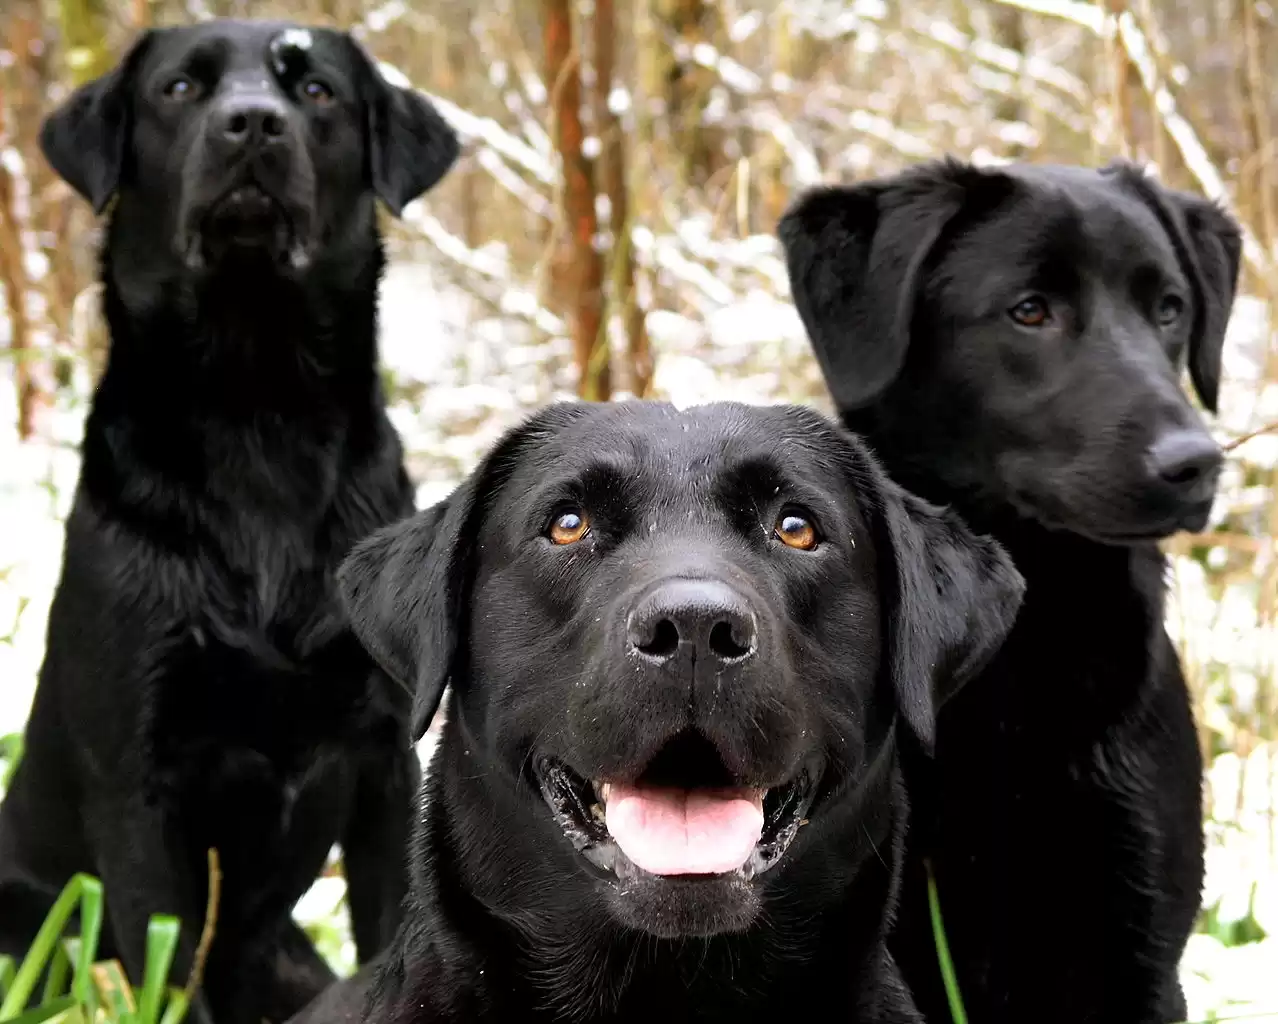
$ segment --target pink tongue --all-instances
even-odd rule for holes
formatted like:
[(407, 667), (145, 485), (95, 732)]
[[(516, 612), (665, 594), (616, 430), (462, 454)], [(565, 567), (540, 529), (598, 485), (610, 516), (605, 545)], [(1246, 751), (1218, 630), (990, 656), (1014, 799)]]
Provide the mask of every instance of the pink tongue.
[(743, 867), (760, 839), (763, 823), (762, 792), (757, 790), (687, 790), (613, 785), (606, 798), (606, 828), (628, 858), (639, 868), (656, 875), (713, 874), (727, 873)]

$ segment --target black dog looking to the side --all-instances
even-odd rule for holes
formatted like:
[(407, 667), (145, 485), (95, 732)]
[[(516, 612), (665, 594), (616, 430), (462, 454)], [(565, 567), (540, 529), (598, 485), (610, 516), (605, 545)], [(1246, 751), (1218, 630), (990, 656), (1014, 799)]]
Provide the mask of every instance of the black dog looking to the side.
[(450, 680), (453, 701), (423, 792), (412, 857), (413, 887), (404, 923), (380, 970), (333, 987), (299, 1021), (530, 1022), (777, 1021), (801, 999), (846, 1022), (921, 1022), (883, 944), (894, 906), (905, 805), (895, 753), (896, 722), (929, 744), (936, 705), (999, 645), (1019, 605), (1022, 583), (999, 546), (973, 536), (959, 520), (890, 485), (858, 441), (807, 409), (711, 405), (680, 412), (663, 402), (550, 406), (508, 434), (448, 501), (378, 533), (358, 547), (339, 572), (355, 632), (392, 675), (415, 689), (414, 732), (421, 734)]
[(149, 917), (176, 913), (183, 925), (173, 975), (184, 983), (204, 921), (210, 847), (219, 853), (224, 882), (203, 992), (191, 1010), (196, 1024), (258, 1024), (292, 1015), (333, 977), (290, 914), (338, 841), (343, 846), (356, 944), (369, 960), (393, 936), (408, 881), (404, 853), (419, 771), (408, 737), (408, 702), (353, 638), (335, 588), (334, 569), (357, 539), (413, 511), (413, 498), (376, 373), (376, 295), (384, 258), (375, 219), (377, 197), (395, 212), (436, 183), (458, 155), (457, 138), (425, 99), (387, 83), (357, 44), (344, 33), (279, 24), (218, 21), (144, 34), (118, 68), (76, 92), (45, 124), (41, 142), (50, 164), (100, 212), (114, 199), (100, 268), (111, 350), (86, 426), (80, 480), (67, 526), (64, 566), (50, 614), (47, 650), (19, 768), (0, 812), (0, 952), (23, 954), (59, 889), (77, 871), (100, 876), (107, 896), (102, 955), (117, 956), (139, 983)]
[(1187, 688), (1164, 624), (1164, 561), (1155, 540), (1206, 524), (1222, 455), (1178, 384), (1185, 361), (1203, 405), (1215, 410), (1224, 336), (1242, 249), (1238, 227), (1215, 204), (1161, 187), (1134, 168), (1014, 167), (984, 170), (951, 162), (923, 165), (896, 177), (812, 191), (791, 207), (780, 227), (795, 299), (843, 421), (866, 437), (896, 480), (1002, 541), (1027, 581), (1026, 601), (1007, 644), (940, 717), (933, 783), (916, 794), (900, 916), (890, 945), (926, 1016), (949, 1019), (929, 925), (921, 860), (932, 858), (960, 986), (972, 1019), (987, 1024), (1180, 1021), (1186, 1012), (1176, 970), (1199, 905), (1202, 876), (1201, 761)]

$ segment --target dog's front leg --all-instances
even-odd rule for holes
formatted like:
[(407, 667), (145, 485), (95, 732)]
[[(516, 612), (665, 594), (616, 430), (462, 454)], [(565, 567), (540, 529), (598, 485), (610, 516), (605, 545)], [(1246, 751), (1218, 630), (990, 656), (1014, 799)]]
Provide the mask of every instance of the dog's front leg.
[[(94, 856), (97, 875), (103, 883), (107, 914), (116, 947), (131, 983), (141, 985), (144, 976), (148, 923), (154, 914), (176, 915), (180, 924), (179, 942), (170, 971), (171, 984), (184, 985), (191, 974), (204, 917), (204, 905), (197, 895), (200, 890), (181, 863), (181, 848), (165, 815), (159, 809), (147, 805), (139, 795), (123, 799), (98, 796), (89, 799), (86, 832)], [(214, 1024), (205, 994), (198, 992), (185, 1019), (192, 1024)]]
[(408, 889), (408, 842), (413, 808), (421, 773), (416, 753), (411, 748), (365, 765), (358, 778), (353, 809), (342, 842), (352, 927), (359, 963), (368, 963), (391, 941), (399, 925), (403, 901)]

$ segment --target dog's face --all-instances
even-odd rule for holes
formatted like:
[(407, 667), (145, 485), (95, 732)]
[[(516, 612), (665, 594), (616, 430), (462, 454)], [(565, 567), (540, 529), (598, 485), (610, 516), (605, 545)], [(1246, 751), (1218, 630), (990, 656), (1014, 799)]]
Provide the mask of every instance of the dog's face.
[(456, 135), (420, 95), (388, 84), (359, 46), (346, 33), (279, 23), (221, 20), (145, 33), (117, 69), (78, 90), (47, 121), (40, 141), (51, 166), (101, 212), (114, 194), (120, 198), (115, 216), (128, 218), (165, 253), (175, 250), (189, 270), (198, 271), (236, 259), (269, 257), (277, 266), (297, 272), (308, 267), (319, 249), (358, 233), (372, 218), (375, 194), (395, 212), (438, 182), (459, 154)]
[(886, 481), (862, 446), (809, 410), (716, 405), (679, 412), (664, 403), (552, 406), (506, 437), (449, 501), (370, 538), (348, 559), (340, 575), (357, 634), (390, 673), (416, 688), (415, 731), (420, 736), (450, 676), (456, 706), (447, 728), (461, 728), (476, 773), (519, 798), (501, 843), (527, 843), (527, 859), (540, 865), (549, 852), (568, 868), (559, 886), (587, 885), (621, 925), (666, 938), (740, 931), (753, 923), (769, 880), (850, 800), (882, 749), (897, 713), (927, 744), (937, 704), (998, 647), (1018, 607), (1022, 583), (1000, 548)]
[(929, 164), (893, 178), (808, 193), (787, 214), (780, 228), (795, 298), (836, 403), (850, 423), (872, 422), (876, 441), (979, 503), (1014, 505), (1022, 515), (1104, 541), (1144, 540), (1206, 525), (1223, 456), (1178, 384), (1186, 360), (1201, 402), (1215, 411), (1223, 339), (1238, 272), (1241, 239), (1236, 225), (1212, 203), (1164, 188), (1122, 164), (1099, 171), (1065, 167), (1023, 167), (983, 170), (952, 164)]

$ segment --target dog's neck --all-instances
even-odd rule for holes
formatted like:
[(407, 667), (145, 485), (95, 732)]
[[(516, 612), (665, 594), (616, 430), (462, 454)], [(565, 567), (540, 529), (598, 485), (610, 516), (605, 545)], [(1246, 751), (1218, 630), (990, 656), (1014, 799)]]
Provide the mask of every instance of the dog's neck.
[(311, 267), (297, 272), (262, 254), (248, 252), (210, 268), (190, 269), (179, 264), (170, 252), (150, 253), (113, 245), (117, 225), (113, 218), (102, 258), (103, 306), (110, 334), (110, 351), (94, 405), (102, 416), (117, 408), (132, 419), (189, 421), (195, 413), (277, 420), (321, 418), (382, 403), (376, 373), (377, 287), (385, 261), (374, 224), (362, 244), (319, 254)]
[(376, 235), (353, 260), (349, 249), (317, 261), (305, 275), (282, 274), (263, 262), (196, 274), (176, 270), (169, 252), (147, 254), (107, 245), (102, 259), (103, 307), (110, 334), (110, 350), (86, 424), (81, 483), (87, 493), (110, 493), (142, 471), (171, 499), (168, 514), (187, 531), (192, 503), (206, 499), (237, 514), (297, 523), (324, 517), (341, 492), (361, 485), (363, 466), (400, 461), (400, 446), (387, 419), (377, 363), (376, 322), (377, 286), (384, 259)]
[[(531, 868), (524, 848), (514, 849), (502, 833), (541, 811), (497, 769), (479, 764), (480, 743), (450, 719), (426, 784), (425, 810), (416, 845), (424, 871), (416, 881), (417, 914), (418, 932), (392, 955), (395, 994), (388, 992), (386, 1021), (505, 1020), (513, 1009), (526, 1021), (647, 1022), (664, 1015), (685, 1020), (690, 1006), (716, 1006), (716, 1019), (771, 1020), (782, 993), (803, 992), (806, 999), (825, 996), (844, 1009), (860, 984), (869, 989), (881, 975), (880, 962), (903, 826), (895, 742), (885, 738), (856, 794), (818, 826), (825, 830), (808, 852), (841, 882), (803, 901), (781, 900), (769, 904), (758, 927), (742, 934), (672, 942), (621, 929), (609, 916), (593, 882), (565, 849), (547, 848), (535, 858), (540, 870)], [(438, 1006), (442, 975), (457, 979), (470, 1001), (465, 1008)]]
[[(1106, 544), (1064, 529), (1050, 527), (1018, 511), (1006, 500), (955, 480), (940, 480), (934, 471), (935, 457), (920, 457), (921, 443), (867, 414), (845, 418), (845, 425), (868, 440), (891, 477), (902, 486), (936, 504), (954, 508), (976, 532), (994, 537), (1006, 550), (1026, 582), (1025, 599), (1011, 633), (989, 666), (958, 695), (957, 701), (970, 701), (980, 693), (984, 676), (1011, 680), (1029, 715), (1041, 715), (1062, 736), (1079, 736), (1065, 726), (1073, 719), (1080, 730), (1093, 729), (1095, 721), (1130, 714), (1136, 701), (1148, 699), (1149, 666), (1167, 656), (1164, 623), (1166, 559), (1156, 543)], [(1041, 677), (1043, 660), (1068, 667), (1066, 682), (1075, 698), (1064, 705), (1048, 696), (1053, 690), (1038, 683), (1026, 687), (1024, 675), (1028, 669)], [(1128, 596), (1122, 605), (1093, 599), (1098, 592)], [(1057, 637), (1060, 651), (1043, 650), (1044, 637)]]

